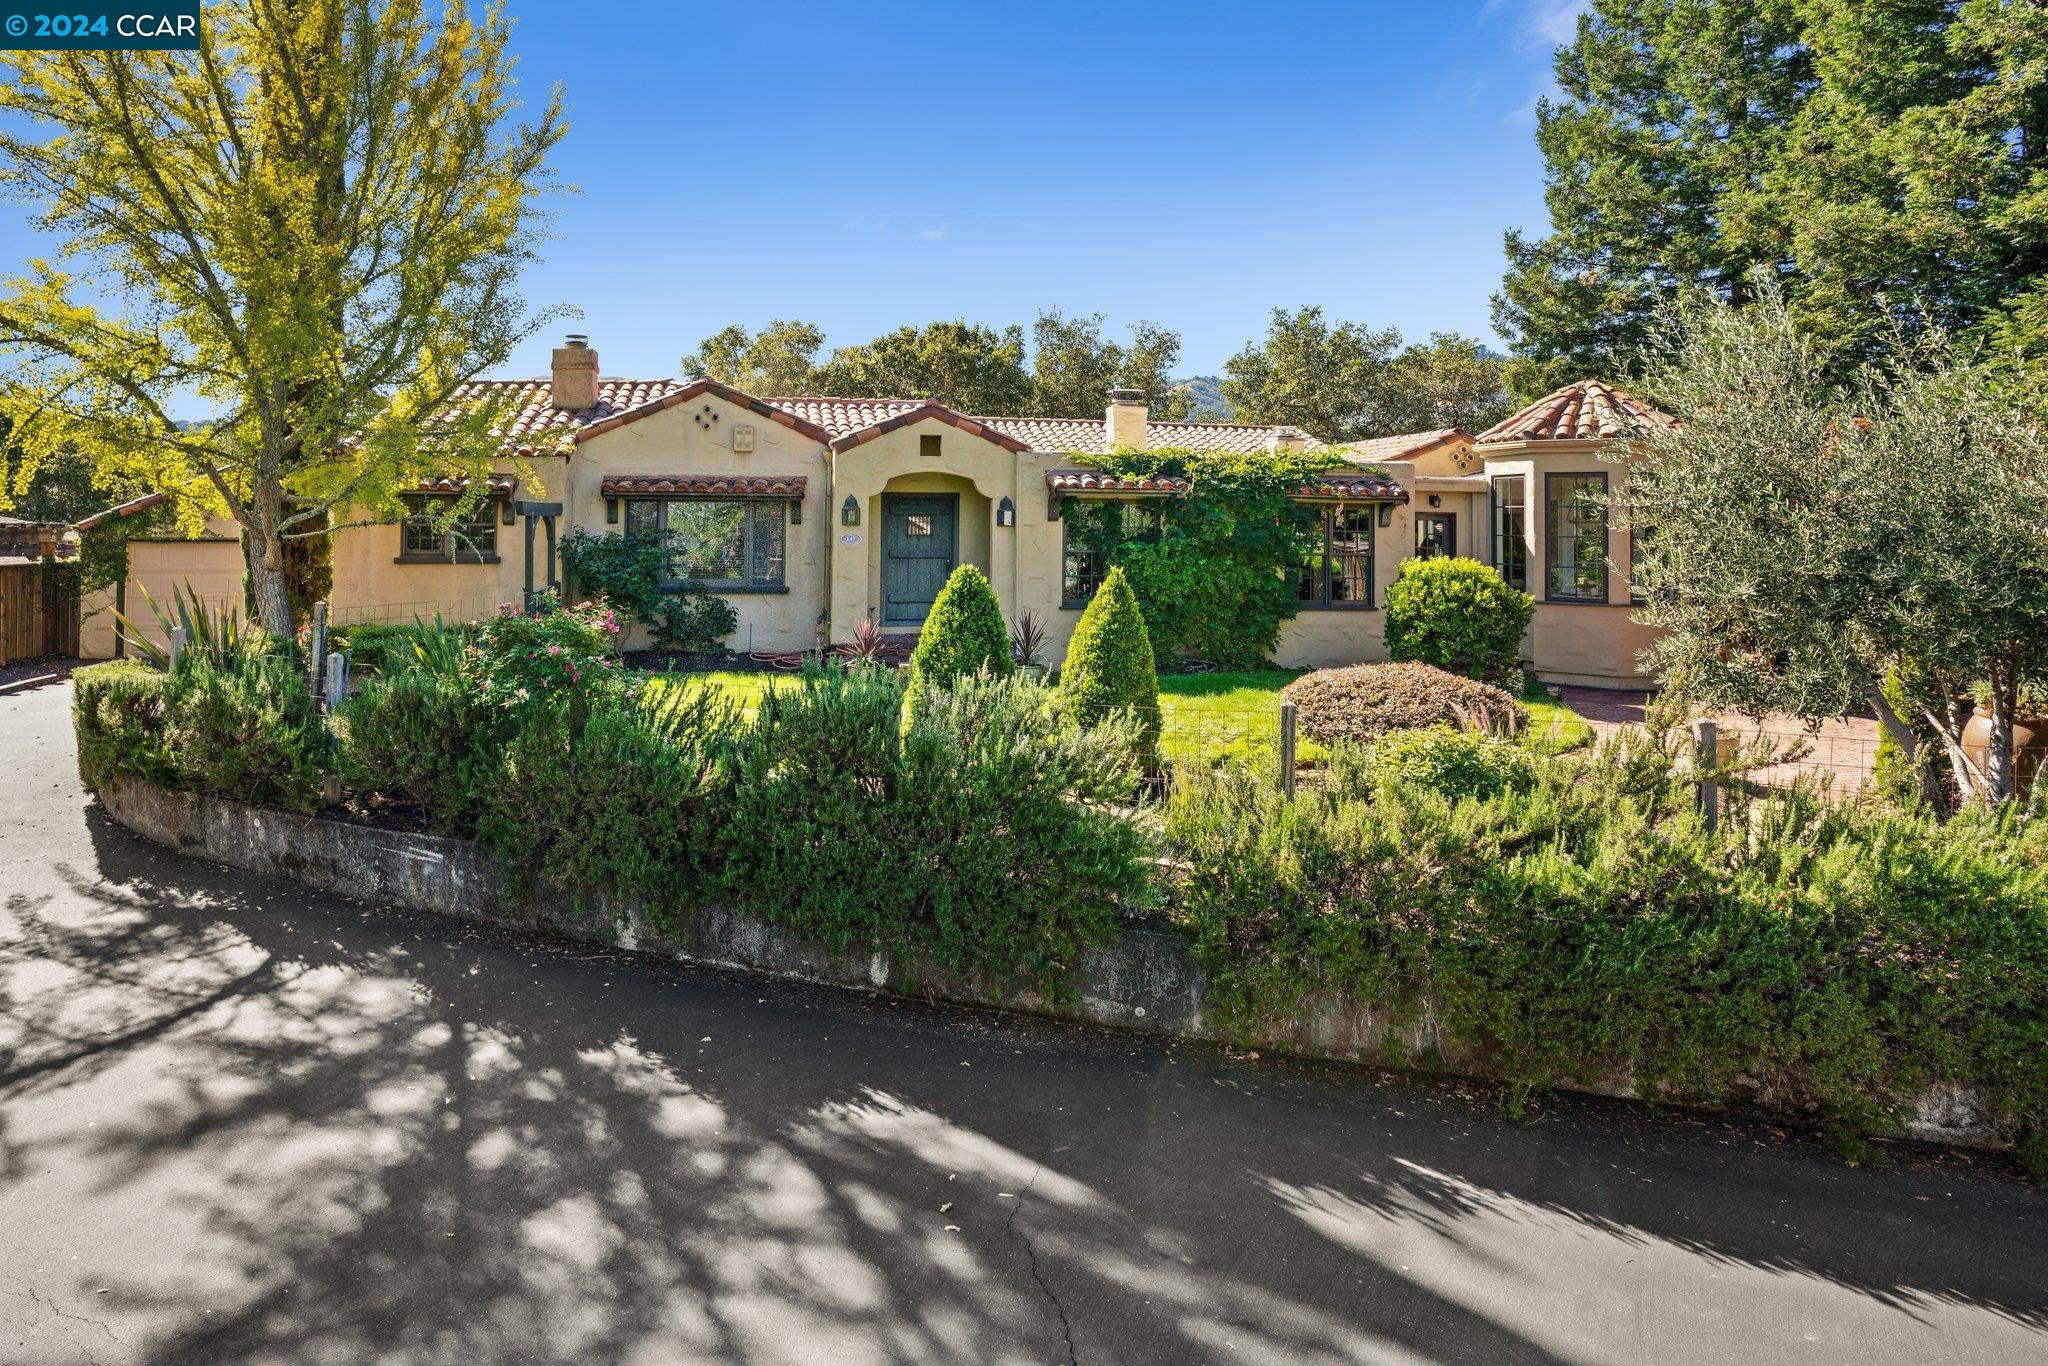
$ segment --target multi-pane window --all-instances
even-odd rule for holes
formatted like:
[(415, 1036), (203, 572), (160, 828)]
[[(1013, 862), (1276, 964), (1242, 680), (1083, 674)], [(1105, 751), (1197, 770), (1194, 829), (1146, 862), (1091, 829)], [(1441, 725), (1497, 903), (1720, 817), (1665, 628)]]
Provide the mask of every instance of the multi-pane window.
[(1526, 592), (1528, 587), (1528, 555), (1526, 537), (1525, 479), (1522, 475), (1495, 477), (1492, 482), (1492, 510), (1494, 565), (1508, 586)]
[(497, 556), (498, 504), (490, 500), (482, 501), (451, 523), (446, 517), (449, 499), (408, 498), (409, 513), (402, 525), (400, 559), (415, 560), (481, 562)]
[(1370, 607), (1372, 602), (1375, 507), (1369, 506), (1326, 507), (1313, 511), (1321, 541), (1304, 560), (1297, 592), (1304, 605), (1323, 607)]
[(691, 582), (712, 589), (782, 588), (786, 583), (787, 515), (783, 502), (772, 500), (675, 499), (669, 500), (631, 499), (625, 505), (625, 530), (628, 535), (655, 535), (663, 541), (663, 581), (668, 588)]
[(1607, 474), (1553, 474), (1546, 476), (1545, 595), (1549, 600), (1605, 602), (1607, 598)]
[(1063, 536), (1062, 605), (1070, 608), (1085, 607), (1105, 578), (1117, 547), (1129, 541), (1158, 541), (1162, 531), (1162, 509), (1158, 501), (1075, 499), (1067, 501), (1061, 516)]

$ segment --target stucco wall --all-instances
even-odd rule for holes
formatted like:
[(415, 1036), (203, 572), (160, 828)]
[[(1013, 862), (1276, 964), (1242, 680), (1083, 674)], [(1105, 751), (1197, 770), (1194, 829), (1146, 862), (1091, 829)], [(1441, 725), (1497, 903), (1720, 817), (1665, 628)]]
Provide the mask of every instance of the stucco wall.
[[(211, 609), (241, 612), (244, 600), (244, 561), (239, 540), (226, 534), (232, 524), (210, 527), (208, 538), (191, 540), (139, 540), (130, 542), (125, 614), (142, 637), (160, 645), (167, 643), (149, 605), (149, 598), (170, 612), (174, 598), (187, 583)], [(119, 629), (114, 617), (116, 590), (112, 587), (88, 595), (81, 603), (79, 654), (84, 659), (104, 659), (114, 657)]]
[[(1634, 620), (1627, 574), (1629, 540), (1625, 510), (1611, 506), (1607, 522), (1608, 591), (1605, 604), (1550, 601), (1547, 597), (1545, 480), (1552, 474), (1602, 474), (1607, 477), (1610, 495), (1618, 504), (1625, 480), (1625, 466), (1602, 459), (1603, 443), (1543, 441), (1479, 448), (1489, 476), (1522, 475), (1526, 481), (1526, 531), (1531, 581), (1529, 587), (1538, 603), (1525, 648), (1527, 659), (1543, 682), (1597, 686), (1644, 686), (1655, 681), (1638, 662), (1638, 653), (1654, 640), (1657, 633)], [(1480, 498), (1481, 518), (1490, 515)]]
[[(830, 538), (838, 529), (824, 445), (800, 433), (709, 393), (588, 439), (579, 445), (568, 476), (566, 523), (599, 534), (622, 531), (624, 522), (608, 525), (601, 485), (607, 475), (650, 474), (803, 476), (808, 480), (799, 523), (786, 525), (785, 593), (722, 593), (735, 609), (739, 625), (727, 642), (736, 651), (796, 652), (816, 646), (817, 619), (829, 600)], [(750, 453), (733, 451), (733, 431), (740, 426), (752, 427), (756, 448)], [(644, 630), (636, 628), (626, 642), (630, 648), (647, 643)]]
[[(1057, 524), (1046, 533), (1043, 463), (1031, 474), (1032, 459), (934, 418), (906, 426), (832, 456), (831, 633), (834, 642), (846, 642), (858, 620), (881, 615), (880, 497), (887, 492), (960, 492), (959, 554), (962, 561), (983, 566), (1009, 621), (1028, 606), (1043, 618), (1056, 606), (1059, 547)], [(840, 526), (837, 510), (850, 495), (863, 510), (860, 527)], [(995, 527), (996, 510), (1005, 496), (1011, 498), (1019, 509), (1016, 527)], [(1026, 482), (1037, 484), (1037, 519), (1027, 523)], [(921, 436), (938, 435), (941, 453), (934, 458), (921, 454)], [(1038, 583), (1050, 573), (1052, 602), (1048, 605), (1038, 597)]]

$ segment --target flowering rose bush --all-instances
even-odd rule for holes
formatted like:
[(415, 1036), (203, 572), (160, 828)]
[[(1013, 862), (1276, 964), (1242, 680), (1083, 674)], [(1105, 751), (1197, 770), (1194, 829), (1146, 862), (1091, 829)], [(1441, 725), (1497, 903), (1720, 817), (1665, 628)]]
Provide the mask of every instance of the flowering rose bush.
[(521, 613), (509, 603), (483, 626), (469, 652), (472, 676), (485, 705), (519, 715), (541, 706), (588, 702), (598, 695), (621, 695), (630, 691), (624, 666), (615, 649), (624, 625), (615, 610), (600, 602), (585, 602), (570, 608), (547, 596), (539, 599), (532, 614)]

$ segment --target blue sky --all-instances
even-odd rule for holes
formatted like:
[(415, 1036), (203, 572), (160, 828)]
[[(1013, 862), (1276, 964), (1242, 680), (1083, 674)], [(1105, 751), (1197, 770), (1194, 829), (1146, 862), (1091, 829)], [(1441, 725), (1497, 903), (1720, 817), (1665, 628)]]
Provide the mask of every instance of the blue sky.
[[(1182, 373), (1210, 372), (1263, 328), (1269, 308), (1304, 304), (1418, 337), (1438, 328), (1491, 338), (1487, 301), (1501, 274), (1501, 231), (1544, 223), (1531, 106), (1548, 82), (1549, 45), (1568, 32), (1576, 0), (1135, 4), (968, 0), (952, 4), (509, 0), (526, 92), (563, 85), (572, 124), (557, 166), (580, 191), (559, 201), (555, 235), (526, 285), (532, 303), (576, 306), (609, 375), (671, 375), (681, 354), (719, 326), (797, 316), (820, 324), (834, 345), (936, 318), (1027, 323), (1042, 306), (1107, 314), (1113, 335), (1140, 317), (1178, 328), (1184, 338)], [(12, 211), (0, 225), (0, 264), (44, 251)], [(541, 372), (558, 326), (517, 354), (507, 373)]]

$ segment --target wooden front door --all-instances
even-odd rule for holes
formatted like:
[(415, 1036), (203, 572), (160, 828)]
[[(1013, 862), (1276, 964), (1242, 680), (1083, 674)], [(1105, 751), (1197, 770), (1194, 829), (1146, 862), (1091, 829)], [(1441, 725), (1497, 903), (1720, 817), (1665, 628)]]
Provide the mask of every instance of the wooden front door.
[(933, 601), (957, 565), (958, 494), (884, 494), (882, 502), (882, 625), (887, 626), (915, 626), (923, 624)]

